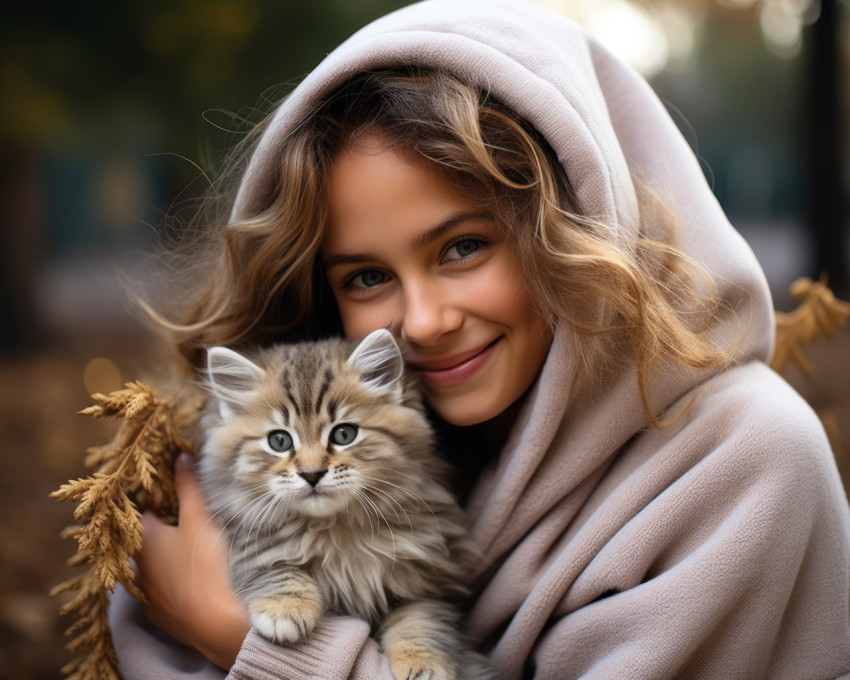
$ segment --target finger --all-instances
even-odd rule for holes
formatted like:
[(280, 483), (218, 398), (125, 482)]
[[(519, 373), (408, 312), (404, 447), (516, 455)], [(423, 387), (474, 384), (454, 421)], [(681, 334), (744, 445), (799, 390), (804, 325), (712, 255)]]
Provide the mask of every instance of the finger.
[(134, 556), (139, 566), (143, 571), (146, 559), (151, 558), (155, 559), (156, 554), (162, 554), (163, 550), (167, 550), (167, 542), (174, 530), (174, 528), (162, 521), (152, 510), (148, 509), (142, 515), (140, 521), (142, 528), (142, 548)]
[(182, 524), (193, 519), (207, 514), (200, 485), (195, 471), (194, 460), (189, 454), (182, 453), (175, 462), (175, 487), (179, 502), (178, 523)]
[(144, 537), (143, 541), (147, 544), (160, 543), (167, 534), (168, 536), (169, 530), (173, 530), (172, 526), (166, 523), (151, 509), (146, 509), (142, 514), (140, 520)]
[(149, 613), (157, 611), (161, 603), (173, 599), (172, 580), (174, 561), (179, 555), (181, 538), (176, 527), (166, 523), (151, 510), (143, 512), (141, 520), (143, 531), (142, 549), (135, 555), (136, 567), (136, 584), (147, 597), (148, 601), (146, 608)]

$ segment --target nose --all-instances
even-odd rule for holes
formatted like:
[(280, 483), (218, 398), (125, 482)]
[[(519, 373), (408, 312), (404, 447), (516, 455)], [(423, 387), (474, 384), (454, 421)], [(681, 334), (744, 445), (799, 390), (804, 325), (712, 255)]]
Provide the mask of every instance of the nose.
[(404, 306), (400, 334), (402, 340), (415, 345), (428, 346), (436, 344), (444, 334), (459, 329), (463, 322), (463, 313), (452, 301), (451, 291), (446, 285), (425, 280), (421, 281), (405, 282), (403, 301)]
[(319, 470), (321, 471), (305, 472), (298, 472), (299, 476), (306, 480), (311, 486), (311, 487), (315, 487), (321, 478), (326, 474), (327, 470)]

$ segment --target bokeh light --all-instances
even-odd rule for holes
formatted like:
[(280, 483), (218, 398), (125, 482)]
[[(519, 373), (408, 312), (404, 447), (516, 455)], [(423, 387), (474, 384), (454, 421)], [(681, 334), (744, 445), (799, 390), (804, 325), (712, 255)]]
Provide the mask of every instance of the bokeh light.
[(84, 370), (83, 377), (83, 383), (88, 394), (100, 393), (105, 394), (118, 389), (122, 386), (121, 374), (116, 364), (110, 359), (103, 357), (97, 357), (88, 362)]
[(700, 10), (698, 5), (689, 6), (673, 2), (659, 2), (648, 6), (625, 0), (534, 0), (539, 3), (566, 15), (589, 28), (612, 52), (634, 67), (647, 78), (652, 78), (671, 64), (680, 65), (688, 62), (697, 44), (697, 31), (700, 21)]

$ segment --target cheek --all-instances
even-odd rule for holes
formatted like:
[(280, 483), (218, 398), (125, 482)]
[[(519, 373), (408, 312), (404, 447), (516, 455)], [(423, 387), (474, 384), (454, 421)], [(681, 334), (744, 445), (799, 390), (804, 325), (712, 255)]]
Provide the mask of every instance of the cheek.
[(548, 354), (551, 343), (551, 332), (539, 314), (536, 306), (524, 286), (514, 278), (502, 292), (502, 303), (499, 318), (508, 329), (511, 359), (511, 369), (505, 377), (505, 389), (508, 397), (516, 399), (529, 387), (539, 373)]
[(345, 336), (349, 339), (359, 339), (364, 337), (375, 330), (389, 326), (393, 319), (392, 304), (382, 303), (359, 304), (337, 300), (337, 304)]
[(519, 268), (504, 251), (479, 272), (462, 283), (456, 290), (458, 304), (471, 313), (483, 319), (499, 323), (516, 331), (523, 331), (540, 325), (534, 304), (523, 282)]

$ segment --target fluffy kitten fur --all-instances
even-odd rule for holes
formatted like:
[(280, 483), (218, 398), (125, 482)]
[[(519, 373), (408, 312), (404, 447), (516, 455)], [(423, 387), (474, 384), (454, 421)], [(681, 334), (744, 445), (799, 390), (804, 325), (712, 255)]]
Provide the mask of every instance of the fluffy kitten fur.
[(208, 351), (207, 387), (213, 399), (203, 422), (206, 433), (200, 464), (201, 481), (208, 505), (230, 542), (230, 570), (233, 587), (249, 613), (252, 625), (260, 634), (279, 643), (294, 643), (308, 635), (321, 615), (356, 615), (371, 623), (396, 679), (487, 678), (480, 656), (464, 648), (456, 628), (458, 613), (445, 601), (464, 595), (465, 569), (474, 558), (459, 507), (438, 480), (446, 466), (433, 454), (433, 436), (415, 387), (405, 375), (401, 354), (391, 335), (383, 330), (372, 333), (359, 345), (338, 340), (272, 347), (246, 357), (219, 346)]

